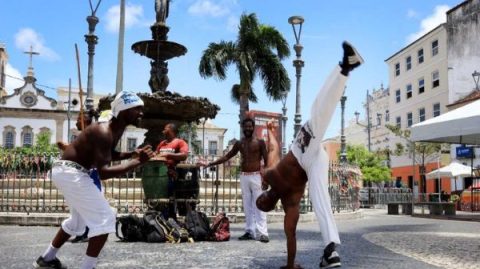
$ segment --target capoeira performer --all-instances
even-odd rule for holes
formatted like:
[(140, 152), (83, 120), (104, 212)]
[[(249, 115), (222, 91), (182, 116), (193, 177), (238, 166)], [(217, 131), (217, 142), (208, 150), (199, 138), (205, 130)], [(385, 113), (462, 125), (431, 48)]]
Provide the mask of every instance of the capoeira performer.
[(349, 72), (361, 64), (363, 60), (353, 46), (344, 41), (343, 46), (344, 53), (342, 62), (335, 68), (318, 94), (312, 106), (310, 119), (306, 122), (298, 133), (293, 144), (284, 159), (280, 160), (280, 150), (274, 134), (274, 123), (268, 122), (269, 149), (267, 166), (262, 179), (270, 185), (271, 189), (263, 193), (257, 200), (257, 207), (266, 212), (272, 210), (280, 198), (285, 212), (284, 228), (287, 239), (287, 251), (288, 257), (287, 264), (284, 268), (302, 268), (295, 264), (296, 246), (296, 228), (299, 217), (299, 207), (306, 185), (308, 181), (310, 198), (320, 227), (321, 234), (325, 248), (320, 264), (321, 269), (341, 266), (339, 254), (335, 251), (335, 245), (340, 243), (339, 234), (333, 216), (328, 189), (328, 175), (329, 163), (328, 156), (321, 144), (322, 139), (337, 105), (343, 93)]
[(128, 161), (114, 166), (109, 166), (111, 161), (122, 159), (126, 153), (120, 154), (114, 150), (125, 129), (129, 125), (138, 126), (139, 121), (143, 115), (143, 102), (135, 93), (123, 91), (118, 93), (111, 105), (113, 117), (109, 122), (92, 124), (88, 127), (64, 150), (61, 160), (55, 161), (53, 165), (51, 178), (55, 185), (63, 194), (70, 209), (70, 217), (63, 222), (59, 230), (47, 250), (34, 263), (34, 268), (66, 268), (56, 256), (59, 249), (72, 235), (81, 235), (87, 225), (89, 229), (89, 241), (84, 260), (80, 267), (82, 269), (93, 269), (97, 263), (97, 258), (107, 239), (109, 233), (115, 232), (115, 226), (116, 216), (110, 207), (102, 192), (99, 192), (88, 173), (90, 168), (96, 168), (102, 180), (122, 175), (144, 163), (154, 156), (150, 146), (137, 150), (136, 154), (130, 153), (132, 158)]

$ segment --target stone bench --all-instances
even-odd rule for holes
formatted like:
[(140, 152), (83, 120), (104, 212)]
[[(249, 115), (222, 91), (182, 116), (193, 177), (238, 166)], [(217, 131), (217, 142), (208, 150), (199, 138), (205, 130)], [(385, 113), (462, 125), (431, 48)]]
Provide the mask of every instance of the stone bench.
[(388, 214), (391, 215), (398, 215), (399, 213), (399, 207), (401, 204), (402, 210), (402, 214), (408, 215), (412, 215), (412, 203), (410, 202), (390, 202), (387, 204)]
[(420, 203), (415, 203), (415, 205), (422, 206), (428, 206), (430, 214), (433, 215), (448, 215), (446, 216), (456, 215), (456, 210), (455, 203), (449, 202), (422, 202)]

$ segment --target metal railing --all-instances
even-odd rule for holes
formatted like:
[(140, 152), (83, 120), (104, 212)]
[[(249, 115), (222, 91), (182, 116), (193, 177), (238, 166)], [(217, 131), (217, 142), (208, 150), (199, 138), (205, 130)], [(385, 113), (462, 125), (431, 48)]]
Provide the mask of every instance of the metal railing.
[[(68, 207), (61, 192), (59, 192), (48, 176), (49, 171), (42, 171), (38, 169), (20, 170), (5, 169), (0, 171), (0, 212), (24, 212), (55, 213), (68, 212)], [(239, 177), (239, 166), (230, 166), (222, 165), (213, 171), (200, 168), (199, 179), (199, 193), (197, 209), (211, 215), (217, 212), (238, 213), (243, 212), (242, 198)], [(141, 174), (141, 169), (127, 174), (123, 177), (102, 181), (102, 190), (111, 206), (117, 209), (119, 213), (140, 213), (148, 210), (142, 185)], [(336, 173), (330, 172), (329, 191), (331, 198), (332, 211), (336, 213), (356, 210), (359, 206), (358, 188), (349, 187), (345, 188), (339, 186)], [(312, 212), (312, 205), (308, 197), (308, 186), (301, 201), (300, 209), (301, 213)], [(280, 201), (273, 211), (283, 211)]]

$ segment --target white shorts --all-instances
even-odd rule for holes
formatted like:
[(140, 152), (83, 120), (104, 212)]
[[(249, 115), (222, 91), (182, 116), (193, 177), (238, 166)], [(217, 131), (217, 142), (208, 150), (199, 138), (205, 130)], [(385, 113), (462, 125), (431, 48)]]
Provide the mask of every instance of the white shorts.
[(71, 235), (83, 235), (85, 228), (88, 225), (89, 229), (88, 237), (93, 237), (104, 234), (113, 233), (115, 232), (116, 215), (109, 205), (102, 192), (99, 192), (89, 175), (87, 170), (74, 162), (61, 160), (54, 162), (52, 170), (52, 180), (58, 189), (63, 193), (66, 202), (70, 209), (71, 216), (62, 222), (62, 229), (67, 233)]

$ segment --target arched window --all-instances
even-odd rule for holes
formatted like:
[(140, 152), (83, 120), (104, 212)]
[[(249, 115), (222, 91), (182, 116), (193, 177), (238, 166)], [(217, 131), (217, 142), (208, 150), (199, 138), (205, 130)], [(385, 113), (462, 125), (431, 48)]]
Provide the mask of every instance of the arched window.
[(22, 146), (27, 147), (31, 147), (33, 144), (33, 129), (29, 126), (24, 126), (22, 129), (21, 137), (22, 142)]
[(6, 126), (5, 128), (4, 126), (3, 137), (3, 146), (6, 148), (14, 148), (15, 146), (15, 138), (16, 134), (15, 129), (13, 126)]

